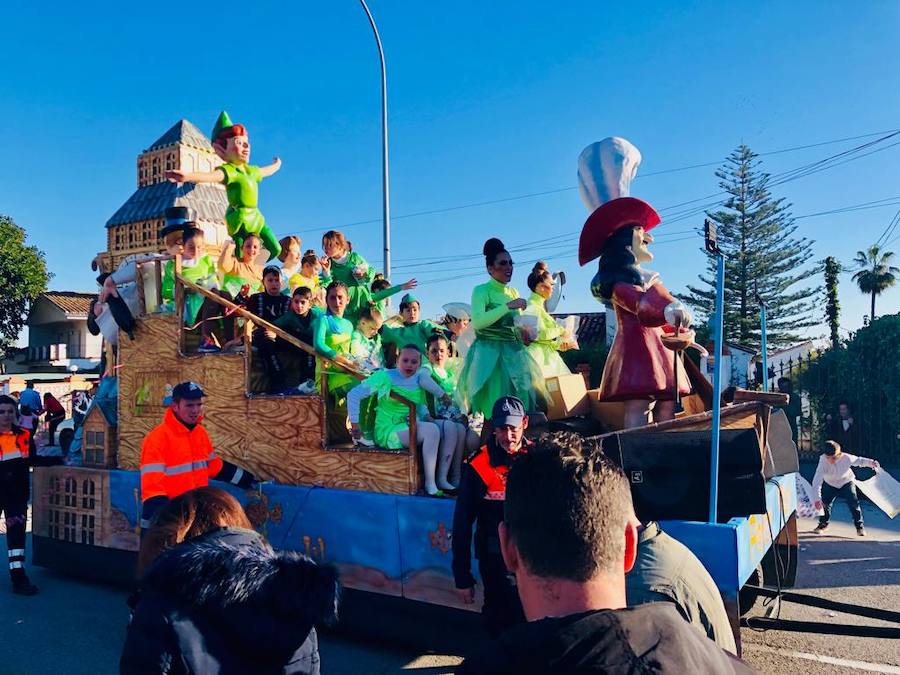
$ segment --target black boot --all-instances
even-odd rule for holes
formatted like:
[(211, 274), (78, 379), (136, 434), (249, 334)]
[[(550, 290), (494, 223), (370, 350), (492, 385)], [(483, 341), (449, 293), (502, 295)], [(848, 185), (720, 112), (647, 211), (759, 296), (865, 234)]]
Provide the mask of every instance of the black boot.
[(19, 570), (18, 573), (11, 575), (13, 593), (26, 596), (35, 596), (38, 592), (38, 587), (31, 582), (23, 570)]

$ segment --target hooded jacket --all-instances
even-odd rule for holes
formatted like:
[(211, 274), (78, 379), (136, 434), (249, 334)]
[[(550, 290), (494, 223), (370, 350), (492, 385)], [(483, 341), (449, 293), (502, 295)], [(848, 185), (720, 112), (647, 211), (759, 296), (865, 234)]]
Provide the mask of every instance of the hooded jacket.
[(127, 633), (120, 664), (121, 674), (155, 674), (178, 675), (191, 673), (224, 675), (241, 674), (316, 674), (320, 673), (315, 623), (335, 620), (338, 594), (337, 572), (332, 566), (320, 566), (297, 552), (274, 552), (256, 532), (237, 528), (221, 528), (164, 551), (146, 573)]
[(536, 675), (557, 674), (561, 675), (598, 674), (621, 675), (634, 674), (684, 675), (691, 674), (742, 675), (754, 672), (746, 663), (719, 648), (715, 643), (703, 636), (681, 617), (670, 603), (651, 603), (628, 609), (591, 611), (560, 617), (546, 618), (513, 628), (475, 654), (467, 658), (456, 671), (459, 675)]

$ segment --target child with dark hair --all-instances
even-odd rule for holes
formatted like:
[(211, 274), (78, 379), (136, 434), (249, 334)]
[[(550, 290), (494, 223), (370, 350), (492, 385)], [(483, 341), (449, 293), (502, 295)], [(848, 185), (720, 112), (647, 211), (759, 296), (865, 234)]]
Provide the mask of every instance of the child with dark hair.
[[(272, 324), (284, 315), (292, 301), (281, 293), (281, 270), (276, 265), (266, 266), (263, 273), (264, 291), (250, 296), (246, 303), (248, 311)], [(263, 361), (269, 382), (267, 393), (282, 393), (285, 389), (285, 374), (277, 353), (275, 332), (258, 325), (253, 331), (252, 343)]]
[(315, 624), (336, 621), (338, 594), (337, 572), (331, 565), (319, 565), (297, 552), (275, 551), (254, 529), (238, 501), (226, 492), (214, 487), (200, 487), (174, 498), (159, 511), (141, 546), (140, 564), (143, 575), (139, 594), (128, 602), (133, 608), (120, 661), (121, 674), (204, 673), (281, 673), (318, 675), (321, 669)]
[(352, 250), (343, 233), (336, 230), (329, 230), (322, 236), (322, 244), (325, 255), (320, 259), (323, 271), (322, 283), (326, 285), (334, 281), (341, 281), (347, 289), (348, 300), (345, 311), (346, 318), (352, 323), (356, 321), (361, 310), (368, 305), (368, 295), (369, 285), (374, 277), (374, 271), (360, 254)]
[(814, 532), (822, 532), (828, 527), (831, 515), (831, 508), (835, 499), (840, 496), (845, 500), (851, 513), (859, 536), (865, 536), (865, 529), (854, 477), (851, 467), (868, 467), (876, 470), (880, 468), (879, 462), (870, 458), (860, 457), (842, 451), (840, 444), (832, 440), (828, 440), (820, 457), (812, 483), (815, 499), (815, 507), (824, 511)]
[[(350, 347), (354, 326), (345, 316), (345, 311), (349, 297), (348, 290), (345, 284), (339, 281), (331, 281), (326, 290), (326, 311), (318, 315), (315, 322), (313, 344), (316, 352), (349, 369), (356, 370), (356, 365), (350, 356)], [(350, 442), (347, 432), (346, 395), (358, 381), (343, 370), (317, 358), (316, 371), (316, 383), (319, 391), (324, 393), (327, 386), (328, 401), (326, 408), (328, 413), (327, 434), (329, 440), (337, 442)]]
[[(181, 276), (199, 286), (229, 299), (233, 296), (219, 290), (217, 268), (210, 256), (204, 253), (204, 232), (189, 221), (183, 232), (182, 245)], [(198, 352), (213, 352), (220, 351), (213, 338), (213, 329), (218, 317), (223, 317), (224, 325), (224, 339), (228, 341), (234, 338), (234, 319), (224, 313), (220, 305), (198, 293), (187, 289), (184, 295), (184, 309), (183, 322), (188, 327), (194, 327), (200, 321), (201, 339)], [(174, 261), (168, 260), (164, 267), (161, 288), (161, 295), (164, 302), (170, 303), (174, 302), (175, 272)]]
[[(309, 288), (301, 286), (295, 289), (291, 297), (289, 309), (273, 323), (305, 344), (312, 346), (315, 320), (318, 310), (312, 306), (312, 294)], [(298, 349), (281, 338), (277, 338), (276, 343), (279, 358), (286, 363), (294, 361), (300, 363), (297, 372), (293, 372), (287, 367), (289, 379), (300, 383), (296, 393), (314, 393), (315, 357)]]
[(400, 301), (400, 312), (403, 323), (399, 326), (383, 326), (382, 331), (382, 341), (385, 346), (392, 345), (397, 349), (406, 344), (415, 344), (422, 353), (425, 352), (427, 340), (433, 334), (443, 332), (439, 325), (431, 321), (421, 318), (421, 309), (419, 300), (412, 293), (407, 293)]
[[(374, 423), (374, 440), (378, 446), (387, 449), (414, 448), (418, 443), (422, 443), (422, 450), (425, 492), (430, 496), (443, 496), (442, 490), (453, 489), (452, 485), (446, 482), (446, 471), (443, 478), (436, 474), (438, 463), (449, 466), (453, 449), (441, 443), (440, 430), (429, 415), (425, 402), (426, 391), (448, 404), (451, 399), (430, 376), (429, 372), (421, 368), (422, 354), (415, 345), (406, 345), (400, 350), (397, 368), (377, 371), (348, 393), (348, 409), (353, 438), (358, 441), (362, 436), (360, 425), (360, 404), (367, 396), (377, 396), (377, 408)], [(417, 412), (416, 439), (410, 439), (409, 406), (390, 397), (391, 392), (416, 405)]]

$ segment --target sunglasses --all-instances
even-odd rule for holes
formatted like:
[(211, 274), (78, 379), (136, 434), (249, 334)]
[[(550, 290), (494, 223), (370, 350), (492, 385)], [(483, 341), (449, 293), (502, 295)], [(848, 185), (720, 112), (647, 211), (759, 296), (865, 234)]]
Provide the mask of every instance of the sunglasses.
[(509, 266), (513, 266), (514, 262), (510, 260), (503, 260), (496, 262), (495, 265), (504, 267)]

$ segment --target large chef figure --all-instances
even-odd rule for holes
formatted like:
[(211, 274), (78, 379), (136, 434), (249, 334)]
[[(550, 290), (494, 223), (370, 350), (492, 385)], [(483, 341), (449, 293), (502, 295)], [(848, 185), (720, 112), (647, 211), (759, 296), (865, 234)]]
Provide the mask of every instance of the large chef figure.
[[(675, 370), (673, 353), (663, 345), (662, 335), (677, 331), (684, 335), (691, 325), (691, 313), (662, 285), (658, 274), (641, 266), (654, 258), (647, 248), (654, 238), (648, 233), (660, 223), (660, 217), (650, 204), (627, 195), (641, 159), (638, 149), (625, 139), (610, 137), (589, 146), (581, 153), (578, 163), (579, 189), (583, 200), (591, 213), (583, 227), (579, 244), (579, 261), (582, 266), (599, 257), (599, 269), (591, 284), (592, 293), (599, 301), (615, 310), (617, 328), (603, 374), (600, 392), (600, 400), (624, 402), (626, 428), (672, 419), (674, 415), (675, 393)], [(683, 368), (678, 368), (678, 389), (681, 394), (689, 393), (690, 385)]]

